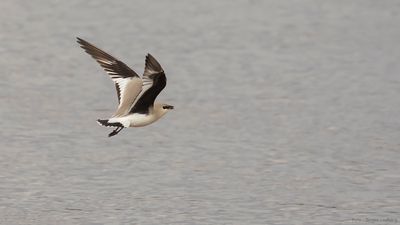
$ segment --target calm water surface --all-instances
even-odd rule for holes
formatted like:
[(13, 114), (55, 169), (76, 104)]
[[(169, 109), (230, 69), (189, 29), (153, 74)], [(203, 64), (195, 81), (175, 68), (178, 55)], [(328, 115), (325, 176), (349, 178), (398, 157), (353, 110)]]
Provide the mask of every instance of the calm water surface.
[[(400, 3), (394, 0), (378, 1), (371, 0), (337, 1), (300, 0), (278, 1), (106, 1), (25, 1), (3, 0), (0, 4), (0, 63), (1, 67), (0, 94), (0, 224), (239, 224), (371, 224), (373, 219), (382, 224), (400, 224), (400, 116), (400, 43)], [(115, 108), (117, 100), (113, 85), (101, 68), (74, 43), (77, 36), (87, 39), (130, 65), (140, 74), (143, 70), (145, 53), (150, 52), (161, 62), (167, 74), (168, 84), (158, 100), (175, 105), (175, 110), (156, 123), (142, 129), (126, 129), (113, 139), (106, 136), (111, 131), (97, 125), (94, 120), (110, 116)]]

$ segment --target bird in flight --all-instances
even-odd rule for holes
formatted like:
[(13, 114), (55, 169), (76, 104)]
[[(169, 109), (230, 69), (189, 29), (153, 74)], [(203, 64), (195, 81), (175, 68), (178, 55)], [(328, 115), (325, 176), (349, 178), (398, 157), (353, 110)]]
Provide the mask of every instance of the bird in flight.
[(148, 125), (158, 120), (170, 110), (174, 108), (172, 105), (154, 102), (159, 93), (163, 90), (166, 85), (166, 77), (164, 71), (161, 66), (154, 57), (150, 53), (146, 56), (144, 73), (141, 77), (124, 63), (107, 53), (86, 41), (78, 37), (77, 41), (84, 50), (95, 59), (115, 83), (119, 104), (117, 109), (110, 119), (98, 119), (97, 121), (101, 126), (112, 127), (116, 128), (107, 136), (111, 137), (119, 133), (123, 128), (132, 127), (140, 127)]

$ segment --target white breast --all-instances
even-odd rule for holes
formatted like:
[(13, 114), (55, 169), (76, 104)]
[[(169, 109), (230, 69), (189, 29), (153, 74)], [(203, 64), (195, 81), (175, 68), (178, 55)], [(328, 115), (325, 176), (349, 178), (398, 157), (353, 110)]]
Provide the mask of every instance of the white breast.
[(154, 115), (155, 114), (145, 114), (133, 113), (135, 114), (130, 114), (126, 116), (122, 117), (115, 117), (110, 119), (109, 122), (119, 122), (125, 126), (123, 127), (139, 127), (148, 125), (154, 122), (159, 118)]
[(130, 126), (133, 127), (139, 127), (148, 125), (154, 122), (158, 119), (154, 114), (141, 114), (135, 113), (128, 116), (129, 118), (130, 116)]

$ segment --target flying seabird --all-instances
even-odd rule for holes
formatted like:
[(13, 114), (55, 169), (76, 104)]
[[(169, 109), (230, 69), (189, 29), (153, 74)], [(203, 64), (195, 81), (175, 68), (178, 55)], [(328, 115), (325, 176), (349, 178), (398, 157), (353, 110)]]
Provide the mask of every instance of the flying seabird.
[(97, 121), (101, 126), (112, 127), (117, 127), (108, 136), (110, 137), (116, 135), (125, 127), (139, 127), (148, 125), (156, 121), (164, 115), (170, 110), (174, 108), (172, 105), (154, 102), (159, 93), (163, 90), (166, 85), (166, 77), (164, 71), (161, 66), (151, 54), (147, 54), (145, 62), (145, 68), (142, 78), (134, 71), (121, 61), (77, 36), (77, 41), (83, 49), (97, 61), (108, 74), (115, 84), (119, 103), (117, 110), (110, 119), (98, 119)]

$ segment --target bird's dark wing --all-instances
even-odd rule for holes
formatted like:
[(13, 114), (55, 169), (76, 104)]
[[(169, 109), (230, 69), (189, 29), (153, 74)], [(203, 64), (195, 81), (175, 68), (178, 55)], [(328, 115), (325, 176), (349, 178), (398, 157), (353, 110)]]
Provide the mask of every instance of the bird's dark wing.
[(143, 84), (142, 90), (138, 97), (138, 98), (130, 112), (133, 113), (144, 113), (142, 114), (148, 113), (149, 108), (153, 105), (156, 98), (161, 91), (165, 88), (166, 84), (166, 77), (164, 72), (161, 66), (154, 57), (150, 53), (146, 57), (144, 74), (142, 78)]
[(137, 73), (127, 66), (126, 64), (100, 49), (86, 41), (80, 38), (77, 38), (77, 41), (83, 49), (97, 61), (110, 76), (112, 79), (119, 78), (135, 77), (139, 77)]
[(138, 74), (128, 67), (126, 64), (100, 49), (86, 41), (80, 38), (77, 38), (77, 41), (83, 49), (97, 61), (109, 75), (111, 79), (115, 82), (119, 104), (117, 111), (113, 116), (122, 116), (127, 114), (132, 107), (133, 104), (142, 89), (142, 81)]

